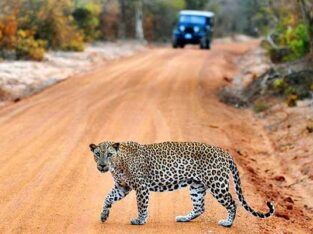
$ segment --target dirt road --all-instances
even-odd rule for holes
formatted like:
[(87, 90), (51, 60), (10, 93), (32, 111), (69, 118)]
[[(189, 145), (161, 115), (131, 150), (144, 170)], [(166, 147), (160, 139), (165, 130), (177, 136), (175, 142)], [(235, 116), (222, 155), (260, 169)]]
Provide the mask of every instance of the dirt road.
[(33, 97), (6, 106), (0, 110), (0, 233), (289, 233), (308, 233), (307, 225), (300, 220), (277, 217), (266, 220), (256, 219), (239, 207), (236, 221), (231, 229), (226, 229), (217, 225), (218, 221), (226, 216), (226, 211), (208, 193), (205, 214), (191, 223), (175, 223), (175, 216), (184, 214), (190, 211), (191, 203), (187, 189), (169, 193), (153, 193), (150, 202), (148, 223), (143, 226), (132, 226), (128, 223), (137, 213), (135, 196), (133, 192), (127, 197), (113, 206), (110, 217), (106, 223), (100, 223), (99, 218), (103, 199), (113, 184), (110, 174), (100, 174), (88, 149), (89, 143), (97, 143), (104, 140), (123, 141), (131, 140), (148, 143), (172, 140), (177, 141), (200, 141), (224, 147), (232, 152), (241, 172), (244, 193), (251, 206), (262, 211), (266, 211), (266, 201), (278, 192), (268, 178), (275, 169), (275, 158), (270, 154), (271, 146), (258, 123), (248, 111), (238, 110), (220, 103), (216, 96), (218, 88), (226, 83), (223, 78), (232, 75), (236, 70), (233, 59), (255, 45), (247, 44), (216, 44), (212, 51), (206, 51), (190, 48), (184, 50), (160, 49), (150, 49), (133, 57), (116, 61), (94, 71), (58, 84)]

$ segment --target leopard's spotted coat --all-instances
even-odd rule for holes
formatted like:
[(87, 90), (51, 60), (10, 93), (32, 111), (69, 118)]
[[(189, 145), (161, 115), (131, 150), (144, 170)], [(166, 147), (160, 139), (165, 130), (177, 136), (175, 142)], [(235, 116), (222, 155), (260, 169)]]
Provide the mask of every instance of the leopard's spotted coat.
[(203, 143), (191, 142), (168, 142), (146, 145), (142, 145), (135, 142), (116, 143), (110, 142), (104, 142), (97, 145), (91, 144), (90, 148), (94, 155), (98, 170), (102, 172), (111, 172), (115, 182), (115, 186), (105, 199), (102, 213), (101, 214), (101, 221), (104, 222), (108, 218), (111, 205), (124, 197), (132, 190), (136, 190), (137, 201), (139, 216), (130, 222), (133, 224), (142, 224), (146, 223), (147, 217), (147, 211), (150, 192), (155, 192), (172, 191), (184, 187), (189, 186), (193, 209), (188, 215), (175, 217), (177, 222), (187, 222), (201, 215), (204, 211), (204, 198), (208, 190), (228, 212), (228, 216), (225, 220), (221, 220), (219, 224), (226, 227), (231, 227), (236, 215), (236, 205), (229, 191), (229, 173), (231, 172), (233, 176), (237, 195), (242, 206), (253, 215), (260, 218), (266, 218), (271, 216), (274, 212), (274, 207), (272, 203), (266, 202), (269, 209), (268, 213), (263, 213), (255, 211), (248, 205), (243, 196), (240, 184), (240, 180), (237, 167), (229, 153), (218, 147), (208, 145)]

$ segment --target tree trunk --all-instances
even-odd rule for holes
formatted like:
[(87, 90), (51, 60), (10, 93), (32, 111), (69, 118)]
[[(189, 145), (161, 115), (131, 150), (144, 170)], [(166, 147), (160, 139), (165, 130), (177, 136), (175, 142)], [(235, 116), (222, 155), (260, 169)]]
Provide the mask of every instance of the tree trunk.
[(118, 33), (118, 37), (121, 39), (125, 39), (126, 37), (126, 0), (119, 0), (120, 13), (119, 22)]
[(145, 40), (144, 36), (143, 23), (143, 4), (141, 0), (137, 0), (135, 4), (135, 36), (137, 40), (143, 41)]

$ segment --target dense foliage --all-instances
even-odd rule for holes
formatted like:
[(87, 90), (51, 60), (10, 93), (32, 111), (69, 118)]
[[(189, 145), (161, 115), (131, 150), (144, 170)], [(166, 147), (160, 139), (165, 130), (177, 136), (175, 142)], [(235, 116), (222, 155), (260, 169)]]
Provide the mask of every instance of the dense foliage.
[(71, 14), (71, 1), (47, 0), (49, 1), (23, 0), (10, 1), (8, 0), (1, 3), (1, 6), (3, 10), (0, 20), (0, 52), (2, 57), (14, 59), (25, 59), (42, 60), (46, 49), (83, 51), (84, 47), (84, 35), (78, 30), (75, 22)]
[[(32, 59), (39, 60), (43, 59), (44, 51), (48, 49), (80, 51), (84, 49), (84, 43), (99, 40), (111, 40), (133, 38), (138, 38), (138, 28), (142, 28), (143, 34), (139, 35), (149, 41), (170, 41), (173, 28), (177, 21), (178, 11), (184, 9), (209, 10), (216, 13), (214, 37), (227, 36), (236, 33), (246, 34), (252, 36), (259, 36), (274, 32), (277, 34), (277, 44), (288, 51), (281, 60), (286, 61), (301, 57), (308, 52), (311, 40), (309, 34), (310, 29), (302, 19), (298, 2), (307, 0), (289, 1), (279, 0), (275, 1), (271, 0), (156, 0), (152, 1), (146, 0), (1, 0), (0, 5), (0, 56), (15, 59)], [(276, 52), (270, 51), (274, 56)]]
[(301, 12), (301, 7), (298, 1), (295, 1), (287, 3), (281, 0), (276, 1), (274, 7), (273, 5), (268, 13), (276, 17), (276, 24), (271, 33), (275, 35), (275, 42), (278, 48), (270, 48), (270, 53), (275, 63), (276, 62), (282, 62), (291, 61), (300, 58), (304, 56), (310, 52), (310, 37), (309, 33), (310, 29), (310, 25), (305, 21), (302, 13)]
[(292, 106), (296, 105), (298, 99), (302, 99), (312, 97), (313, 85), (313, 70), (312, 66), (313, 62), (313, 2), (309, 0), (300, 0), (287, 2), (282, 0), (276, 0), (275, 3), (271, 7), (269, 13), (276, 17), (276, 23), (271, 32), (272, 37), (266, 40), (270, 44), (265, 44), (274, 63), (283, 63), (277, 67), (275, 76), (273, 79), (272, 88), (276, 94), (285, 95), (288, 106)]
[(82, 30), (82, 31), (84, 35), (84, 40), (88, 42), (96, 40), (100, 38), (100, 29), (99, 31), (100, 24), (100, 20), (101, 6), (98, 4), (93, 3), (89, 3), (87, 4), (83, 4), (75, 9), (74, 10), (72, 14), (78, 27), (78, 29)]

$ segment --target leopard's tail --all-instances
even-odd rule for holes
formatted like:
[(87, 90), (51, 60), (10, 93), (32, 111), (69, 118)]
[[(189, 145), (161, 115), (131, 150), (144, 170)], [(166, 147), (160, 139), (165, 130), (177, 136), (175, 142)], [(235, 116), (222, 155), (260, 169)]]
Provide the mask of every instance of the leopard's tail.
[(241, 204), (245, 209), (247, 211), (253, 215), (254, 216), (261, 218), (267, 218), (273, 215), (275, 211), (275, 210), (274, 206), (272, 202), (267, 202), (267, 207), (268, 205), (269, 211), (266, 213), (264, 213), (258, 212), (254, 210), (249, 206), (245, 200), (244, 196), (243, 196), (241, 188), (241, 184), (238, 170), (236, 165), (232, 159), (230, 159), (230, 169), (232, 173), (234, 181), (235, 186), (235, 190), (239, 200)]

